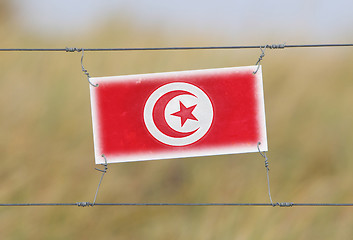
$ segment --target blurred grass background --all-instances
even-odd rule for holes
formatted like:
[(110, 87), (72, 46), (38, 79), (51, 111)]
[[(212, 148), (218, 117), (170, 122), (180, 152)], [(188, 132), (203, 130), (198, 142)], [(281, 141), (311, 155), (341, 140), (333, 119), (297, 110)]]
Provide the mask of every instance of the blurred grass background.
[[(0, 82), (0, 149), (1, 155), (0, 184), (0, 202), (4, 203), (92, 201), (101, 174), (95, 171), (88, 82), (80, 69), (80, 53), (32, 53), (0, 52), (1, 75)], [(321, 202), (338, 203), (353, 202), (353, 189), (351, 147), (353, 143), (353, 94), (353, 48), (324, 48), (320, 49), (302, 49), (268, 50), (263, 61), (263, 72), (269, 151), (272, 196), (275, 202)], [(301, 207), (289, 208), (237, 207), (99, 207), (89, 208), (67, 207), (0, 207), (0, 239), (350, 239), (353, 234), (353, 217), (351, 208), (322, 208)], [(110, 165), (99, 192), (97, 202), (268, 202), (266, 177), (263, 159), (258, 153), (213, 157), (114, 164)], [(122, 52), (85, 53), (84, 66), (92, 76), (104, 76), (252, 65), (257, 61), (260, 50), (227, 50), (221, 51)], [(171, 42), (165, 41), (162, 31), (140, 31), (127, 19), (120, 19), (121, 24), (106, 27), (70, 40), (57, 38), (47, 39), (13, 28), (5, 7), (1, 7), (0, 17), (1, 47), (131, 47), (168, 46)], [(189, 34), (179, 38), (174, 45), (186, 46), (199, 45), (219, 45), (214, 37)]]

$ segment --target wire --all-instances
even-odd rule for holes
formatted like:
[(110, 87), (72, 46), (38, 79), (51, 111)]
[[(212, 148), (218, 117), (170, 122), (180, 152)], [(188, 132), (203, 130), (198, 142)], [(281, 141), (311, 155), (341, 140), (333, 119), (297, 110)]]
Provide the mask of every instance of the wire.
[(4, 204), (0, 204), (0, 206), (5, 207), (23, 206), (78, 206), (77, 203), (2, 203)]
[[(92, 205), (96, 205), (95, 204), (97, 198), (98, 192), (102, 182), (104, 176), (107, 171), (108, 167), (108, 165), (107, 160), (104, 154), (100, 155), (104, 158), (105, 162), (103, 165), (104, 166), (104, 170), (98, 169), (99, 168), (95, 168), (96, 170), (102, 172), (102, 174), (97, 188), (96, 191), (94, 199)], [(94, 84), (93, 86), (95, 86)]]
[(150, 47), (142, 48), (144, 47), (130, 48), (67, 48), (69, 47), (63, 48), (0, 48), (0, 51), (7, 52), (17, 51), (18, 52), (34, 52), (38, 51), (43, 52), (58, 52), (62, 51), (67, 52), (72, 52), (91, 51), (161, 51), (165, 50), (169, 51), (174, 50), (220, 50), (225, 49), (223, 50), (230, 49), (251, 49), (266, 48), (273, 49), (296, 48), (306, 48), (329, 47), (353, 47), (353, 43), (348, 43), (344, 44), (303, 44), (289, 45), (283, 44), (261, 45), (235, 46), (207, 46), (185, 47)]
[(100, 203), (80, 202), (75, 203), (6, 203), (0, 204), (0, 207), (33, 207), (56, 206), (74, 206), (85, 207), (92, 206), (90, 207), (97, 206), (153, 206), (157, 207), (162, 206), (170, 206), (187, 207), (198, 206), (202, 207), (215, 206), (220, 206), (243, 207), (257, 206), (264, 207), (353, 207), (353, 203), (294, 203), (290, 202), (276, 203), (273, 204), (269, 203)]
[(270, 207), (268, 206), (275, 207), (277, 206), (282, 207), (305, 206), (342, 206), (353, 206), (353, 203), (298, 203), (285, 202), (281, 203), (273, 203), (275, 204), (269, 203), (97, 203), (94, 205), (103, 206), (261, 206)]

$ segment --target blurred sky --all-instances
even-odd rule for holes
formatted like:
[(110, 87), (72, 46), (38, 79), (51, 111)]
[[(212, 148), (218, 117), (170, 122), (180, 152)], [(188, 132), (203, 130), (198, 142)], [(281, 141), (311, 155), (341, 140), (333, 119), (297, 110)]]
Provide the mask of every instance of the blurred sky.
[(269, 39), (290, 43), (298, 39), (303, 39), (314, 43), (318, 42), (352, 42), (353, 13), (353, 0), (298, 0), (294, 1), (276, 0), (261, 1), (257, 0), (238, 1), (222, 0), (180, 0), (176, 1), (156, 0), (87, 0), (83, 1), (75, 0), (13, 0), (9, 1), (15, 11), (15, 18), (18, 26), (32, 32), (45, 35), (69, 35), (74, 36), (101, 26), (111, 19), (118, 20), (121, 16), (130, 20), (136, 25), (145, 29), (156, 27), (160, 29), (170, 38), (175, 38), (182, 32), (203, 33), (212, 33), (217, 37), (228, 40), (233, 43), (244, 42), (252, 38), (252, 42), (263, 42), (262, 39)]

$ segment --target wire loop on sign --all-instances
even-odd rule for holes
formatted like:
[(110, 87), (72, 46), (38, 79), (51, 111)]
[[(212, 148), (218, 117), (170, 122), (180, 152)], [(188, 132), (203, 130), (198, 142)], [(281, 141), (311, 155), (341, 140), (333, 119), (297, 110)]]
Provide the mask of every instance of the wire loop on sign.
[(270, 187), (269, 170), (270, 170), (269, 168), (269, 164), (268, 159), (265, 152), (261, 152), (260, 148), (261, 142), (258, 142), (257, 147), (260, 154), (265, 160), (265, 165), (267, 177), (268, 193), (270, 201), (272, 205), (272, 206), (276, 206), (278, 204), (274, 204), (272, 200)]
[(261, 54), (258, 60), (255, 65), (257, 65), (257, 69), (252, 73), (255, 74), (258, 72), (258, 71), (260, 67), (260, 63), (265, 55), (265, 51), (268, 46), (269, 45), (265, 45), (264, 49), (263, 50), (261, 46), (260, 45)]
[(83, 63), (84, 54), (84, 50), (83, 48), (79, 50), (76, 48), (69, 48), (69, 50), (76, 51), (82, 51), (81, 62), (81, 68), (83, 72), (87, 77), (87, 79), (90, 85), (94, 87), (98, 87), (98, 84), (93, 84), (90, 80), (90, 76), (87, 70), (84, 68)]
[(104, 167), (104, 170), (103, 170), (96, 168), (94, 168), (98, 171), (102, 172), (102, 175), (95, 194), (94, 200), (91, 206), (94, 206), (95, 204), (99, 189), (104, 176), (107, 171), (108, 167), (107, 159), (106, 158), (104, 154), (102, 154), (103, 159), (104, 157), (105, 163), (101, 165), (105, 166)]
[(261, 50), (261, 54), (258, 60), (255, 65), (257, 65), (257, 69), (252, 73), (255, 74), (258, 72), (258, 71), (260, 67), (260, 63), (265, 55), (265, 52), (266, 48), (273, 49), (284, 49), (286, 47), (285, 43), (281, 44), (276, 44), (261, 46), (259, 46), (260, 50)]

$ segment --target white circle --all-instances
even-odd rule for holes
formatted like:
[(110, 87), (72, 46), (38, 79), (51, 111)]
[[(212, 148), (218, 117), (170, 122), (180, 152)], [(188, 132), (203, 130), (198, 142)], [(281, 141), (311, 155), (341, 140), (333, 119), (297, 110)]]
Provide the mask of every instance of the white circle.
[[(172, 146), (185, 146), (194, 143), (202, 138), (207, 133), (213, 122), (213, 109), (212, 104), (208, 96), (199, 88), (192, 84), (181, 82), (174, 82), (161, 86), (152, 93), (147, 100), (144, 109), (144, 122), (148, 130), (153, 137), (163, 143)], [(171, 99), (167, 104), (165, 108), (164, 117), (167, 123), (173, 130), (184, 133), (195, 131), (193, 134), (185, 137), (171, 137), (160, 131), (157, 127), (153, 119), (153, 110), (157, 101), (165, 94), (177, 90), (182, 90), (191, 94), (185, 94), (179, 95)], [(192, 113), (197, 120), (188, 119), (182, 127), (181, 125), (181, 118), (177, 116), (173, 116), (172, 114), (180, 110), (180, 101), (187, 108), (196, 105)]]

